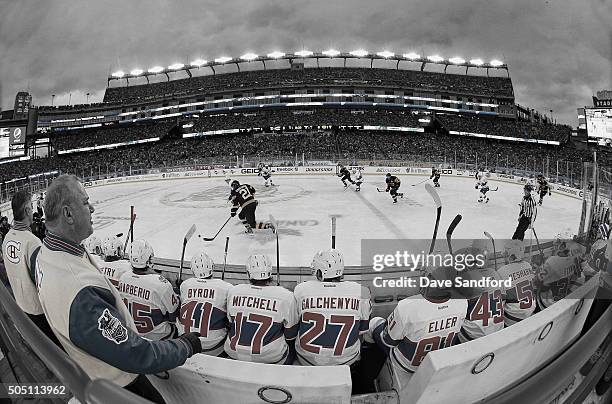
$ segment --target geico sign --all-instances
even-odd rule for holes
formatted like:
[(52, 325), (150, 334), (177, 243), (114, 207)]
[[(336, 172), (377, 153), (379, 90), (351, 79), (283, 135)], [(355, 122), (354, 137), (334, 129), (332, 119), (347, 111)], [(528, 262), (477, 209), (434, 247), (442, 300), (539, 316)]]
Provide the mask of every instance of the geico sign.
[(333, 170), (332, 168), (328, 167), (314, 168), (306, 167), (306, 172), (332, 172)]
[(241, 170), (241, 174), (255, 174), (259, 172), (257, 169), (248, 168), (244, 168), (242, 169)]

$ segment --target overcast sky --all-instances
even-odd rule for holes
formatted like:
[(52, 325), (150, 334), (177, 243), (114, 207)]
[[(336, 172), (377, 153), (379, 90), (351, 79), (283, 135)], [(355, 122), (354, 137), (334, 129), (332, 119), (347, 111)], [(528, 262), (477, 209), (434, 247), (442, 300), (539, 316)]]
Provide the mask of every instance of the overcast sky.
[(85, 93), (91, 92), (90, 101), (101, 101), (109, 71), (120, 67), (127, 71), (135, 67), (166, 66), (176, 61), (186, 62), (196, 57), (211, 59), (223, 55), (238, 56), (248, 51), (263, 54), (276, 50), (291, 52), (301, 49), (322, 50), (332, 47), (342, 51), (364, 48), (372, 52), (388, 49), (399, 54), (415, 50), (450, 57), (458, 55), (466, 58), (501, 59), (509, 65), (517, 103), (548, 113), (551, 108), (558, 121), (576, 126), (576, 108), (592, 104), (591, 96), (600, 89), (612, 89), (612, 0), (357, 0), (294, 1), (290, 0), (227, 0), (221, 1), (179, 0), (0, 0), (0, 65), (1, 107), (10, 110), (17, 91), (30, 89), (36, 105), (50, 105), (52, 94), (56, 94), (55, 104), (66, 104), (72, 92), (72, 103), (85, 103)]

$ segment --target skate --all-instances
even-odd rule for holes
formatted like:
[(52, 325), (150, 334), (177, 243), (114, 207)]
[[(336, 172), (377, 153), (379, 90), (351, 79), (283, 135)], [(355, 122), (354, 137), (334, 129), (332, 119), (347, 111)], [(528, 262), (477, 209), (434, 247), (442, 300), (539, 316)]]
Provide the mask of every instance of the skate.
[(254, 231), (253, 230), (250, 226), (246, 228), (244, 232), (246, 234), (250, 234), (250, 235), (254, 234)]
[(397, 199), (394, 198), (393, 201), (394, 204), (397, 203)]
[(360, 190), (360, 187), (358, 187), (354, 190), (357, 192), (361, 191)]
[(271, 229), (273, 233), (276, 233), (276, 229), (272, 223), (266, 223), (263, 228), (266, 229)]
[(399, 194), (400, 198), (402, 198), (403, 200), (404, 195), (405, 194), (401, 193)]

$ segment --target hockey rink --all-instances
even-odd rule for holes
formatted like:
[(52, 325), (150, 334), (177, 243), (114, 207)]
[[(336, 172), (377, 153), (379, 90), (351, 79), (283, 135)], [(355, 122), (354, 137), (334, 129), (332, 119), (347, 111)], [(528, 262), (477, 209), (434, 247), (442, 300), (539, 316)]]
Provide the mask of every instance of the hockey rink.
[[(277, 187), (264, 187), (262, 177), (242, 176), (237, 180), (254, 185), (259, 203), (256, 213), (257, 221), (268, 221), (271, 214), (279, 223), (280, 266), (309, 266), (315, 252), (330, 247), (331, 215), (337, 216), (336, 248), (343, 252), (346, 265), (361, 265), (360, 250), (361, 239), (431, 239), (436, 215), (435, 203), (422, 185), (410, 186), (425, 178), (417, 176), (401, 176), (404, 198), (393, 204), (389, 194), (376, 190), (385, 188), (384, 176), (366, 176), (360, 192), (354, 192), (354, 185), (345, 190), (339, 178), (332, 176), (300, 176), (276, 175), (273, 180)], [(193, 223), (198, 229), (186, 248), (185, 259), (189, 260), (197, 251), (204, 249), (216, 263), (222, 263), (225, 240), (229, 235), (228, 264), (244, 264), (249, 255), (257, 253), (268, 254), (275, 263), (275, 238), (270, 230), (256, 230), (254, 235), (244, 234), (244, 228), (237, 216), (231, 220), (213, 242), (204, 242), (197, 236), (212, 237), (230, 215), (230, 205), (227, 201), (230, 189), (223, 178), (190, 178), (106, 185), (86, 189), (94, 206), (94, 235), (101, 239), (117, 233), (128, 234), (130, 205), (134, 205), (137, 216), (134, 227), (135, 239), (146, 239), (153, 247), (156, 257), (180, 259), (183, 237)], [(482, 238), (485, 230), (497, 239), (511, 238), (516, 226), (523, 191), (521, 185), (491, 181), (491, 188), (499, 187), (498, 192), (489, 192), (490, 202), (485, 205), (477, 202), (479, 194), (473, 178), (442, 177), (438, 191), (443, 204), (438, 239), (444, 239), (447, 226), (458, 213), (464, 217), (454, 232), (453, 238)], [(580, 219), (581, 200), (553, 193), (545, 198), (543, 206), (539, 208), (535, 226), (539, 239), (552, 238), (561, 233), (575, 233)]]

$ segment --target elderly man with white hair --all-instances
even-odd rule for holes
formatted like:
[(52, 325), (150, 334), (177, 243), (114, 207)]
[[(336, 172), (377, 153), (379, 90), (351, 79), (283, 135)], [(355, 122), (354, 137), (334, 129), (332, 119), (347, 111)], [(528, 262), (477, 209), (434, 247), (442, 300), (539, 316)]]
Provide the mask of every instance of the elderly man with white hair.
[(66, 351), (85, 371), (92, 379), (101, 378), (108, 379), (125, 388), (155, 402), (163, 402), (163, 398), (144, 375), (162, 372), (182, 365), (188, 357), (201, 351), (199, 333), (188, 333), (175, 340), (153, 341), (140, 337), (128, 310), (117, 291), (106, 277), (99, 272), (93, 260), (80, 243), (93, 233), (92, 213), (94, 209), (84, 188), (75, 175), (63, 175), (55, 179), (47, 191), (44, 208), (46, 214), (48, 231), (35, 263), (36, 281), (42, 307), (52, 329)]

